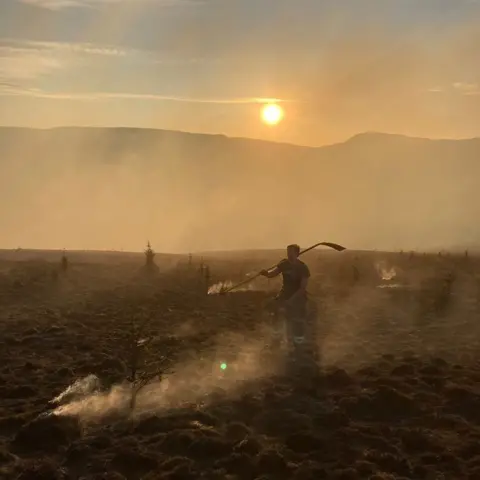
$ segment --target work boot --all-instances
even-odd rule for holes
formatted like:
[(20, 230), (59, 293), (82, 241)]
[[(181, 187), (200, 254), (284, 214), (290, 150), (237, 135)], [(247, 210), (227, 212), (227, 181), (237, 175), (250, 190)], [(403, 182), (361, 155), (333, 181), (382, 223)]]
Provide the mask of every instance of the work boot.
[(296, 336), (289, 344), (286, 361), (286, 366), (288, 374), (295, 375), (314, 375), (318, 373), (318, 365), (316, 359), (316, 351), (315, 346), (306, 341), (305, 337)]

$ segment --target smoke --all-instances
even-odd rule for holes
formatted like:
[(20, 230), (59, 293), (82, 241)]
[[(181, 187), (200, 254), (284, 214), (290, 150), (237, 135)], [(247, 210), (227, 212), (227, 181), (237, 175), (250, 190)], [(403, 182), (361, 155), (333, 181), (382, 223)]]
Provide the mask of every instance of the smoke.
[[(226, 280), (217, 283), (209, 287), (208, 291), (208, 295), (220, 294), (228, 290), (240, 282), (234, 282), (230, 280)], [(232, 290), (232, 293), (238, 292), (253, 291), (264, 291), (265, 289), (260, 287), (258, 284), (253, 281), (249, 283), (241, 286)]]
[(355, 364), (359, 364), (359, 358), (363, 362), (368, 362), (371, 356), (363, 351), (363, 344), (369, 342), (369, 330), (374, 322), (375, 314), (380, 308), (382, 304), (382, 295), (370, 291), (366, 292), (362, 287), (351, 293), (339, 306), (331, 297), (323, 298), (322, 318), (318, 322), (324, 322), (328, 319), (328, 330), (320, 341), (319, 349), (323, 364), (330, 366), (343, 366)]
[(51, 414), (62, 416), (74, 416), (79, 418), (83, 423), (96, 423), (100, 421), (105, 417), (126, 412), (129, 404), (131, 392), (131, 387), (124, 385), (116, 385), (107, 392), (99, 392), (88, 395), (84, 398), (75, 400), (71, 402), (56, 408)]
[(53, 399), (49, 403), (56, 404), (68, 403), (75, 399), (79, 397), (84, 397), (89, 395), (93, 393), (101, 388), (101, 384), (100, 379), (95, 375), (91, 374), (76, 381), (71, 385), (64, 390), (63, 392)]
[[(235, 285), (235, 283), (229, 280), (225, 280), (227, 281), (222, 281), (215, 284), (209, 287), (208, 291), (208, 295), (220, 294), (229, 289)], [(240, 288), (234, 291), (245, 291), (249, 289), (245, 286), (243, 287), (238, 287)]]
[[(267, 365), (261, 360), (266, 338), (272, 333), (264, 326), (256, 332), (255, 339), (247, 339), (241, 334), (223, 333), (218, 336), (214, 354), (207, 357), (174, 365), (171, 372), (158, 381), (153, 381), (138, 392), (134, 414), (157, 413), (186, 406), (196, 405), (202, 407), (213, 401), (212, 394), (220, 391), (225, 396), (235, 396), (241, 392), (243, 382), (264, 377), (274, 372), (276, 365)], [(53, 415), (75, 416), (85, 424), (103, 422), (113, 417), (130, 415), (130, 403), (132, 396), (132, 385), (125, 383), (112, 386), (108, 391), (98, 391), (87, 393), (93, 384), (98, 385), (92, 375), (77, 381), (51, 402), (56, 402), (61, 398), (65, 403), (54, 410)], [(69, 394), (80, 391), (86, 396), (74, 397)]]
[[(352, 249), (434, 248), (439, 245), (460, 245), (480, 239), (477, 219), (480, 214), (480, 200), (474, 179), (480, 175), (476, 142), (445, 148), (441, 144), (386, 137), (369, 137), (322, 150), (263, 144), (252, 141), (141, 131), (69, 129), (48, 131), (24, 131), (17, 135), (0, 131), (7, 139), (1, 144), (0, 186), (2, 229), (0, 246), (8, 248), (142, 250), (148, 238), (157, 252), (188, 252), (283, 247), (290, 243), (308, 245), (320, 240), (337, 241)], [(396, 178), (396, 184), (388, 183), (390, 178)], [(322, 239), (318, 234), (321, 220)], [(34, 165), (36, 176), (30, 174)]]

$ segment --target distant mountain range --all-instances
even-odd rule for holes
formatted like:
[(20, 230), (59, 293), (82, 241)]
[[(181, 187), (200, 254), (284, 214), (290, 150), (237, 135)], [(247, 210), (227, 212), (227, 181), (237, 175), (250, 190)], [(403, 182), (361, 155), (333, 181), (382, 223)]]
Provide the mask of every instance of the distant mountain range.
[(444, 247), (473, 248), (480, 244), (480, 138), (464, 140), (434, 140), (378, 133), (360, 134), (343, 143), (315, 148), (257, 140), (149, 129), (64, 127), (46, 130), (6, 127), (0, 127), (0, 246), (140, 249), (137, 244), (148, 237), (165, 251), (277, 247), (291, 241), (307, 244), (326, 239), (348, 244), (353, 248), (404, 249), (438, 249)]

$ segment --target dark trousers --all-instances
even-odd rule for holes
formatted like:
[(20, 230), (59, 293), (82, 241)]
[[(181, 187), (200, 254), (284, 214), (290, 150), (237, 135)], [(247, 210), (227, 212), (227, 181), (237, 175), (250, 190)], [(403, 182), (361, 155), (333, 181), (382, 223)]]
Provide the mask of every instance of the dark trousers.
[[(308, 310), (308, 303), (306, 295), (297, 297), (292, 304), (284, 304), (287, 299), (284, 295), (280, 294), (270, 303), (270, 309), (273, 319), (273, 326), (277, 341), (280, 341), (285, 333), (289, 350), (296, 352), (300, 351), (306, 351), (311, 352), (316, 351), (316, 314), (311, 319)], [(281, 311), (283, 307), (285, 323), (283, 325)]]

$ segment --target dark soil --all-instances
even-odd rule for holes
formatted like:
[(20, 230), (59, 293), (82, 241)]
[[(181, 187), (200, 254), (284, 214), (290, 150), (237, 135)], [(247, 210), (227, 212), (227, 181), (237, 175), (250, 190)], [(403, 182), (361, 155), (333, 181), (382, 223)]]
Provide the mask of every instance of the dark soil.
[[(28, 282), (29, 275), (18, 282), (18, 266), (3, 273), (0, 300), (3, 331), (0, 341), (0, 478), (41, 480), (70, 479), (268, 480), (372, 479), (480, 479), (480, 370), (478, 320), (480, 291), (474, 259), (442, 259), (442, 270), (436, 257), (410, 258), (392, 255), (383, 260), (402, 271), (412, 292), (375, 288), (382, 278), (373, 275), (375, 258), (361, 255), (354, 282), (349, 277), (350, 259), (308, 257), (313, 276), (310, 291), (318, 303), (320, 370), (286, 374), (280, 356), (265, 357), (260, 345), (268, 343), (268, 321), (263, 309), (276, 285), (256, 284), (261, 290), (207, 296), (198, 271), (181, 265), (145, 278), (130, 275), (136, 272), (130, 264), (118, 266), (70, 261), (70, 271)], [(100, 380), (99, 409), (70, 410), (71, 414), (49, 415), (54, 406), (50, 402), (74, 382), (92, 374)], [(147, 349), (140, 349), (137, 374), (155, 370), (158, 375), (138, 395), (135, 409), (129, 414), (125, 382), (132, 376), (133, 340), (151, 339)], [(236, 281), (238, 272), (245, 269), (238, 256), (233, 260), (209, 260), (215, 281), (223, 278)], [(442, 272), (447, 268), (456, 272), (452, 291), (442, 291)], [(80, 398), (72, 394), (63, 398), (64, 412)], [(218, 368), (221, 362), (228, 363), (225, 372)], [(117, 400), (106, 405), (119, 391)]]

